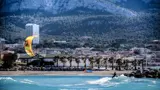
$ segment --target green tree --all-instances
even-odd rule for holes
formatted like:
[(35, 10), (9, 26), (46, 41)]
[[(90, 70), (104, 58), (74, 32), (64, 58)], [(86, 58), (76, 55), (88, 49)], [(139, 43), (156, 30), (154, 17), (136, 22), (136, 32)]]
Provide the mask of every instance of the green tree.
[(67, 61), (65, 60), (66, 58), (67, 57), (64, 56), (60, 57), (60, 60), (63, 64), (63, 68), (64, 68)]
[(108, 62), (108, 58), (104, 58), (103, 60), (105, 65), (105, 69), (107, 69), (108, 65), (107, 67)]
[(86, 69), (86, 59), (88, 58), (85, 57), (80, 58), (82, 59), (84, 64), (84, 68)]
[(114, 68), (114, 58), (112, 57), (110, 57), (108, 61), (112, 64), (112, 71)]
[(17, 53), (6, 53), (4, 54), (2, 59), (3, 63), (2, 67), (5, 68), (12, 68), (15, 61), (16, 61), (17, 57)]
[(142, 59), (140, 60), (142, 71), (144, 70), (144, 61), (146, 60)]
[(122, 59), (117, 59), (116, 61), (118, 68), (119, 72), (121, 69), (122, 63)]
[(127, 60), (124, 60), (125, 70), (128, 70), (128, 66), (129, 60), (125, 59)]
[(100, 69), (100, 63), (101, 57), (97, 57), (96, 60), (96, 64), (98, 65), (98, 69)]
[(55, 56), (54, 58), (56, 62), (56, 66), (58, 67), (60, 57), (59, 56)]
[(2, 59), (0, 57), (0, 65), (4, 64), (3, 63)]
[(67, 58), (70, 64), (70, 67), (72, 67), (72, 64), (73, 58), (74, 57), (71, 56), (67, 57)]
[(93, 66), (94, 62), (95, 62), (93, 57), (90, 57), (89, 60), (91, 67), (93, 70)]
[(77, 63), (77, 68), (79, 68), (79, 64), (80, 62), (79, 58), (75, 58), (75, 62)]
[(134, 70), (137, 70), (137, 60), (135, 58), (133, 62), (132, 60), (132, 65), (134, 66)]

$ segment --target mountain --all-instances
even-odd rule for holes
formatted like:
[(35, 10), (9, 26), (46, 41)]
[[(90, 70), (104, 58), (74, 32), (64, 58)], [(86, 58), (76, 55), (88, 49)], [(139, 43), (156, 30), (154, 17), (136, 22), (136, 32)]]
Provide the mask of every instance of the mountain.
[(105, 0), (5, 0), (5, 3), (1, 10), (1, 12), (11, 12), (27, 10), (34, 10), (38, 11), (41, 10), (49, 12), (53, 14), (58, 14), (74, 10), (78, 8), (84, 8), (92, 10), (102, 11), (103, 12), (107, 12), (111, 13), (115, 15), (121, 15), (129, 17), (131, 16), (135, 16), (136, 14), (136, 12), (130, 10), (119, 6), (109, 1)]
[[(160, 34), (159, 27), (159, 6), (158, 8), (159, 0), (4, 0), (0, 2), (1, 7), (0, 12), (4, 15), (0, 19), (0, 34), (4, 37), (11, 39), (21, 37), (23, 37), (21, 33), (25, 30), (25, 24), (30, 23), (35, 23), (40, 25), (40, 33), (54, 36), (61, 36), (64, 40), (69, 36), (73, 37), (80, 36), (89, 36), (96, 37), (93, 39), (98, 39), (98, 38), (106, 40), (113, 39), (119, 39), (140, 40), (144, 40), (159, 39)], [(3, 30), (3, 35), (2, 33)]]

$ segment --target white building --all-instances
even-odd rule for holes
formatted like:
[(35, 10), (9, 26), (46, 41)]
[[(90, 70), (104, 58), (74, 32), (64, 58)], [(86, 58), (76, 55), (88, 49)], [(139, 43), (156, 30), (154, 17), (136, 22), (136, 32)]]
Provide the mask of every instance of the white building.
[(64, 44), (68, 42), (64, 41), (54, 41), (54, 43), (60, 43)]
[(2, 38), (0, 38), (0, 51), (4, 49), (4, 45), (6, 40)]
[(33, 44), (39, 44), (39, 25), (35, 24), (34, 24), (28, 23), (30, 24), (26, 24), (25, 29), (26, 29), (25, 33), (25, 37), (32, 36), (32, 35), (36, 35), (37, 37), (33, 39)]
[(4, 46), (8, 48), (23, 48), (23, 44), (20, 44), (16, 43), (14, 44), (5, 44)]
[(98, 51), (92, 51), (93, 48), (85, 47), (87, 48), (83, 47), (81, 48), (76, 48), (73, 52), (73, 54), (78, 55), (85, 55), (96, 56), (98, 52), (99, 53)]

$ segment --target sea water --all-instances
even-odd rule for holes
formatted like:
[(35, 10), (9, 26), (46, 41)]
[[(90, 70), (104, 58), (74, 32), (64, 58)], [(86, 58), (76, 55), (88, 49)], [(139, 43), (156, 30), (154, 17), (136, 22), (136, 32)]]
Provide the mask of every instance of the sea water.
[(0, 90), (160, 90), (160, 79), (151, 79), (141, 78), (143, 79), (124, 77), (126, 76), (122, 75), (121, 76), (113, 78), (113, 80), (111, 77), (107, 76), (106, 77), (104, 76), (0, 76)]

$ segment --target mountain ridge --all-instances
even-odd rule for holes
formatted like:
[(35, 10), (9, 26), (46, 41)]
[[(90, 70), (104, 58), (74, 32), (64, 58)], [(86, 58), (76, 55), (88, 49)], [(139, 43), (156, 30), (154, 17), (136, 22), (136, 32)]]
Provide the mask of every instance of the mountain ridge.
[[(73, 10), (77, 8), (81, 7), (94, 10), (98, 10), (111, 13), (115, 15), (121, 15), (129, 17), (130, 16), (135, 16), (136, 14), (137, 13), (133, 11), (122, 7), (118, 6), (115, 4), (109, 1), (99, 0), (86, 0), (88, 1), (84, 0), (20, 0), (19, 2), (15, 2), (11, 4), (8, 7), (7, 4), (8, 3), (10, 2), (6, 2), (6, 4), (1, 10), (1, 12), (13, 12), (18, 10), (22, 11), (28, 9), (38, 10), (42, 10), (50, 12), (53, 14), (58, 14), (63, 13), (68, 11)], [(13, 1), (17, 1), (15, 0), (10, 0)]]
[[(122, 6), (120, 5), (124, 3), (122, 3), (118, 6), (117, 2), (111, 2), (111, 0), (99, 0), (101, 1), (95, 0), (93, 1), (89, 0), (85, 5), (84, 2), (86, 0), (39, 0), (37, 1), (49, 1), (54, 1), (53, 5), (49, 5), (49, 6), (45, 7), (45, 3), (36, 2), (37, 0), (35, 2), (41, 4), (37, 4), (44, 6), (40, 8), (34, 3), (30, 2), (35, 0), (32, 0), (22, 0), (21, 6), (19, 10), (17, 6), (15, 11), (9, 13), (12, 13), (7, 16), (5, 13), (4, 16), (0, 17), (1, 22), (0, 30), (6, 33), (2, 36), (7, 37), (8, 37), (10, 31), (10, 35), (14, 34), (13, 38), (15, 38), (15, 35), (21, 35), (20, 31), (21, 32), (25, 30), (25, 24), (30, 23), (35, 23), (40, 25), (40, 33), (55, 36), (66, 36), (64, 37), (71, 36), (76, 37), (76, 35), (79, 36), (84, 36), (82, 35), (91, 36), (93, 37), (98, 36), (94, 39), (98, 38), (105, 39), (119, 39), (117, 38), (126, 39), (133, 39), (137, 40), (139, 39), (143, 40), (154, 39), (160, 38), (160, 34), (158, 24), (159, 26), (159, 21), (158, 17), (159, 13), (158, 11), (154, 10), (149, 11), (147, 7), (147, 13), (145, 10), (139, 11), (135, 11)], [(52, 9), (48, 8), (51, 7), (56, 9), (57, 14), (54, 13)], [(121, 0), (119, 1), (127, 3), (130, 1), (128, 0)], [(20, 2), (16, 2), (13, 4), (17, 4)], [(77, 4), (73, 3), (77, 1), (78, 1)], [(147, 5), (150, 2), (146, 2)], [(74, 4), (71, 7), (70, 4)], [(12, 1), (17, 1), (15, 0), (9, 0)], [(28, 7), (31, 6), (30, 10)], [(26, 1), (26, 6), (24, 5), (25, 3)], [(99, 2), (94, 2), (94, 1), (98, 1)], [(6, 9), (7, 11), (7, 7), (6, 5)], [(8, 11), (10, 7), (8, 7)], [(120, 9), (120, 11), (116, 11)], [(131, 15), (129, 14), (133, 14), (133, 16)], [(72, 9), (67, 9), (70, 8)], [(3, 36), (6, 35), (8, 36)]]

